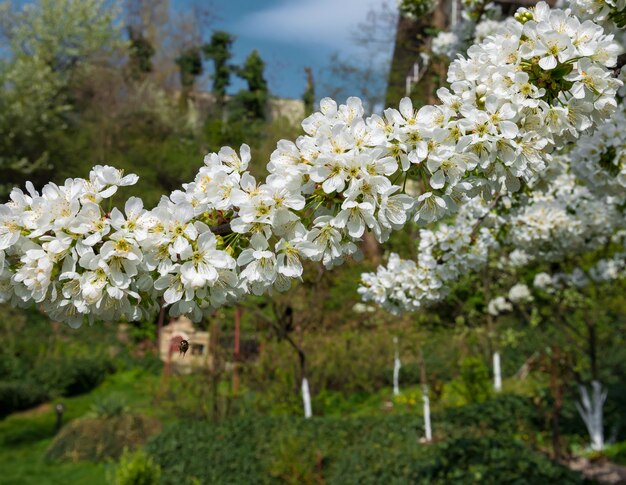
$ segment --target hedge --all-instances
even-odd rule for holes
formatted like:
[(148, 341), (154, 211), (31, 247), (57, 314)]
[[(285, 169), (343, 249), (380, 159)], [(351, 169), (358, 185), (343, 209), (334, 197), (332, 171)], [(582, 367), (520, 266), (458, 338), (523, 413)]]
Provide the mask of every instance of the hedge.
[(10, 378), (0, 382), (0, 419), (14, 412), (29, 408), (59, 396), (72, 396), (86, 393), (99, 385), (107, 375), (115, 370), (112, 361), (104, 356), (83, 357), (77, 356), (46, 359), (26, 375), (19, 378)]
[(215, 425), (195, 421), (175, 424), (148, 443), (147, 449), (162, 469), (162, 484), (206, 483), (217, 484), (280, 483), (372, 484), (419, 483), (446, 484), (556, 483), (563, 484), (583, 483), (579, 475), (556, 463), (518, 439), (518, 424), (529, 429), (533, 426), (531, 405), (523, 399), (503, 396), (481, 405), (468, 406), (435, 417), (437, 435), (434, 444), (419, 443), (423, 433), (421, 417), (408, 415), (347, 418), (315, 418), (308, 420), (297, 418), (242, 418)]

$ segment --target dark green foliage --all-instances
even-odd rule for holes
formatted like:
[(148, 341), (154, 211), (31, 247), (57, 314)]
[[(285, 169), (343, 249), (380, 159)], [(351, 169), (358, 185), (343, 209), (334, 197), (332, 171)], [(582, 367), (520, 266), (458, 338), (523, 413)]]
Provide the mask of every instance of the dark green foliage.
[[(35, 311), (31, 311), (18, 314), (1, 306), (5, 312), (6, 318), (0, 326), (0, 340), (4, 343), (0, 348), (0, 418), (12, 412), (29, 408), (58, 396), (72, 396), (86, 392), (98, 386), (108, 374), (115, 370), (114, 361), (104, 352), (111, 336), (103, 337), (108, 329), (100, 327), (91, 329), (95, 333), (78, 335), (76, 331), (67, 327), (52, 323)], [(66, 335), (75, 336), (71, 343), (66, 342)]]
[(111, 361), (101, 356), (77, 356), (71, 357), (52, 358), (43, 362), (39, 367), (34, 370), (33, 378), (47, 391), (48, 395), (54, 395), (73, 396), (87, 392), (100, 384), (108, 374), (115, 370)]
[(34, 406), (44, 401), (48, 396), (46, 390), (39, 384), (30, 380), (16, 380), (12, 381), (0, 381), (0, 419), (14, 412)]
[(257, 50), (253, 50), (246, 60), (242, 67), (237, 68), (237, 75), (247, 82), (248, 88), (246, 91), (242, 90), (233, 98), (233, 110), (230, 115), (237, 120), (240, 115), (252, 120), (261, 120), (265, 119), (265, 110), (269, 95), (268, 88), (264, 75), (265, 64)]
[(622, 465), (626, 465), (626, 441), (616, 443), (608, 446), (604, 453), (610, 460), (614, 462)]
[(126, 413), (127, 409), (126, 402), (122, 396), (115, 394), (110, 394), (96, 399), (91, 407), (92, 413), (96, 417), (105, 419), (119, 417)]
[[(580, 483), (579, 476), (552, 462), (544, 455), (531, 449), (509, 434), (510, 428), (492, 429), (488, 436), (477, 434), (473, 415), (477, 410), (466, 413), (468, 422), (454, 424), (456, 432), (443, 440), (428, 445), (418, 443), (423, 433), (421, 418), (411, 415), (355, 418), (316, 418), (305, 420), (298, 418), (263, 418), (230, 420), (218, 426), (195, 422), (181, 423), (168, 429), (149, 443), (148, 450), (163, 471), (163, 483), (190, 484), (196, 479), (203, 483), (326, 483), (330, 484), (429, 483)], [(512, 402), (492, 406), (484, 412), (495, 425), (500, 418), (514, 421), (514, 413), (526, 405)], [(462, 421), (462, 412), (452, 419)], [(439, 427), (443, 417), (435, 417)]]
[(612, 11), (609, 15), (609, 17), (619, 28), (623, 28), (626, 24), (626, 9), (622, 9), (624, 10), (616, 11)]
[(535, 406), (530, 398), (509, 394), (503, 394), (482, 403), (476, 403), (461, 407), (446, 409), (442, 414), (442, 418), (451, 431), (458, 427), (471, 427), (488, 432), (495, 430), (499, 433), (510, 435), (518, 433), (528, 433), (532, 430), (540, 429), (543, 424)]
[(130, 39), (129, 53), (132, 73), (135, 77), (139, 77), (144, 74), (152, 72), (153, 68), (152, 63), (152, 58), (155, 54), (155, 50), (149, 40), (145, 38), (142, 34), (129, 27), (128, 31)]
[(459, 436), (437, 444), (433, 462), (427, 466), (424, 472), (412, 477), (415, 482), (419, 482), (424, 474), (429, 477), (431, 483), (480, 484), (545, 484), (550, 483), (569, 484), (584, 483), (579, 474), (549, 460), (545, 455), (531, 450), (523, 444), (507, 436), (500, 435), (491, 437), (471, 437)]
[(185, 89), (191, 88), (193, 85), (197, 76), (201, 75), (203, 71), (202, 60), (200, 49), (193, 47), (195, 48), (190, 48), (181, 53), (175, 61), (179, 68), (181, 85)]
[(306, 67), (305, 72), (307, 76), (307, 86), (302, 98), (304, 103), (305, 111), (305, 115), (309, 115), (314, 112), (315, 96), (315, 86), (313, 76), (313, 72), (310, 67)]
[(222, 31), (215, 31), (212, 35), (210, 43), (204, 45), (202, 48), (205, 58), (212, 60), (214, 65), (213, 75), (212, 92), (216, 97), (219, 104), (223, 103), (227, 88), (230, 84), (230, 77), (233, 72), (234, 67), (228, 63), (232, 57), (231, 47), (234, 40), (233, 36), (226, 32)]
[(111, 361), (99, 356), (92, 357), (67, 357), (46, 359), (18, 380), (18, 376), (9, 376), (12, 380), (0, 381), (0, 418), (13, 412), (29, 408), (46, 401), (57, 396), (73, 396), (87, 392), (99, 385), (104, 379), (106, 375), (115, 369)]

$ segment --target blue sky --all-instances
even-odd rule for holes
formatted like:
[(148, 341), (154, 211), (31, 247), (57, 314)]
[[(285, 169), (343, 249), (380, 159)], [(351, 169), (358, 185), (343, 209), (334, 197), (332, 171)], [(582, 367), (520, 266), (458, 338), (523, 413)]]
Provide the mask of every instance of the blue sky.
[[(267, 64), (266, 74), (272, 94), (282, 97), (301, 98), (307, 82), (304, 67), (311, 66), (316, 77), (317, 98), (326, 95), (321, 88), (320, 77), (322, 71), (328, 67), (331, 55), (335, 52), (354, 59), (358, 55), (363, 55), (355, 45), (352, 36), (360, 22), (364, 21), (369, 11), (385, 3), (395, 8), (396, 0), (207, 0), (207, 5), (214, 6), (218, 19), (211, 28), (225, 30), (235, 35), (234, 62), (240, 64), (253, 49), (257, 49)], [(170, 0), (172, 9), (184, 9), (194, 0)], [(11, 0), (17, 5), (36, 2), (38, 0)], [(230, 91), (235, 91), (243, 87), (243, 83), (235, 81)]]
[[(304, 91), (306, 82), (304, 67), (311, 66), (318, 77), (321, 70), (328, 66), (328, 60), (334, 51), (348, 56), (356, 51), (351, 36), (359, 22), (363, 21), (371, 8), (381, 4), (384, 0), (213, 0), (218, 18), (215, 27), (233, 33), (237, 39), (234, 45), (235, 63), (241, 63), (251, 50), (256, 48), (268, 65), (267, 76), (271, 92), (282, 97), (300, 98)], [(324, 95), (319, 89), (318, 82), (318, 95)]]

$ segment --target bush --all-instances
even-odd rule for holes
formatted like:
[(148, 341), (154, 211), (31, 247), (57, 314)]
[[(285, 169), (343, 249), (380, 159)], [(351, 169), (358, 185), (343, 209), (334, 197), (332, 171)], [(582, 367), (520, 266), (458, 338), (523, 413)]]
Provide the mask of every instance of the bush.
[(82, 460), (99, 461), (111, 458), (116, 459), (121, 456), (125, 448), (134, 449), (143, 444), (149, 437), (158, 433), (160, 429), (160, 423), (155, 419), (140, 415), (128, 414), (107, 418), (86, 418), (73, 421), (63, 427), (46, 452), (46, 459), (51, 460), (62, 460), (75, 462)]
[(159, 481), (161, 473), (160, 467), (156, 464), (152, 458), (147, 455), (145, 451), (141, 450), (131, 453), (126, 448), (122, 455), (113, 475), (109, 481), (114, 485), (156, 485)]
[(91, 407), (91, 414), (98, 418), (106, 419), (110, 418), (119, 417), (125, 414), (128, 410), (125, 399), (121, 396), (116, 394), (111, 394), (95, 399)]
[(412, 479), (419, 480), (426, 475), (435, 483), (445, 484), (449, 483), (514, 484), (535, 484), (552, 483), (567, 484), (584, 483), (581, 476), (565, 467), (552, 461), (544, 455), (532, 450), (508, 436), (499, 435), (491, 437), (476, 437), (458, 436), (436, 445), (432, 463), (417, 472)]
[(60, 395), (67, 396), (73, 396), (85, 393), (93, 389), (103, 382), (107, 374), (115, 370), (111, 360), (101, 356), (72, 356), (44, 360), (35, 370), (33, 378), (45, 388), (50, 396)]
[(543, 423), (531, 399), (523, 396), (502, 394), (483, 403), (472, 404), (461, 407), (449, 408), (442, 412), (440, 418), (451, 432), (458, 428), (465, 428), (472, 427), (483, 434), (497, 430), (500, 434), (512, 435), (541, 430)]
[(608, 457), (612, 461), (621, 465), (626, 465), (626, 440), (625, 442), (621, 442), (610, 445), (603, 451), (604, 455)]
[(45, 389), (41, 386), (34, 382), (29, 380), (23, 381), (8, 381), (0, 382), (0, 419), (16, 411), (26, 409), (45, 401), (48, 395)]
[(64, 358), (46, 359), (22, 380), (13, 379), (6, 381), (0, 381), (0, 419), (14, 412), (30, 408), (47, 401), (57, 396), (72, 396), (88, 392), (102, 383), (108, 373), (112, 372), (114, 368), (111, 361), (102, 357), (62, 357)]
[[(445, 438), (427, 445), (418, 443), (423, 434), (421, 417), (408, 415), (349, 418), (277, 418), (241, 419), (226, 421), (217, 426), (195, 421), (172, 426), (148, 443), (147, 450), (162, 468), (162, 484), (217, 483), (242, 484), (253, 483), (313, 483), (342, 484), (413, 483), (554, 483), (567, 484), (580, 482), (579, 475), (550, 460), (514, 437), (514, 425), (496, 427), (504, 420), (516, 421), (511, 415), (517, 411), (532, 412), (526, 401), (505, 398), (494, 403), (484, 404), (485, 410), (467, 410), (451, 416), (437, 415), (434, 419), (436, 434), (451, 429)], [(486, 432), (474, 418), (478, 413), (494, 427)]]

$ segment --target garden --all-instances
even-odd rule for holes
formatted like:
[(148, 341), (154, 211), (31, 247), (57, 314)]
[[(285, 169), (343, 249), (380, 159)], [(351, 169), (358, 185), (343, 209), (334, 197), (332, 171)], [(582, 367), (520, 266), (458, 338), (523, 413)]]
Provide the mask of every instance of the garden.
[(621, 0), (546, 2), (410, 0), (367, 6), (353, 36), (353, 60), (334, 54), (325, 70), (302, 69), (301, 100), (279, 96), (274, 63), (266, 63), (260, 44), (248, 52), (246, 39), (220, 28), (219, 4), (92, 0), (43, 0), (0, 3), (0, 30), (4, 47), (0, 68), (0, 484), (246, 484), (250, 483), (331, 484), (466, 484), (626, 483), (626, 227), (625, 38), (626, 4)]

